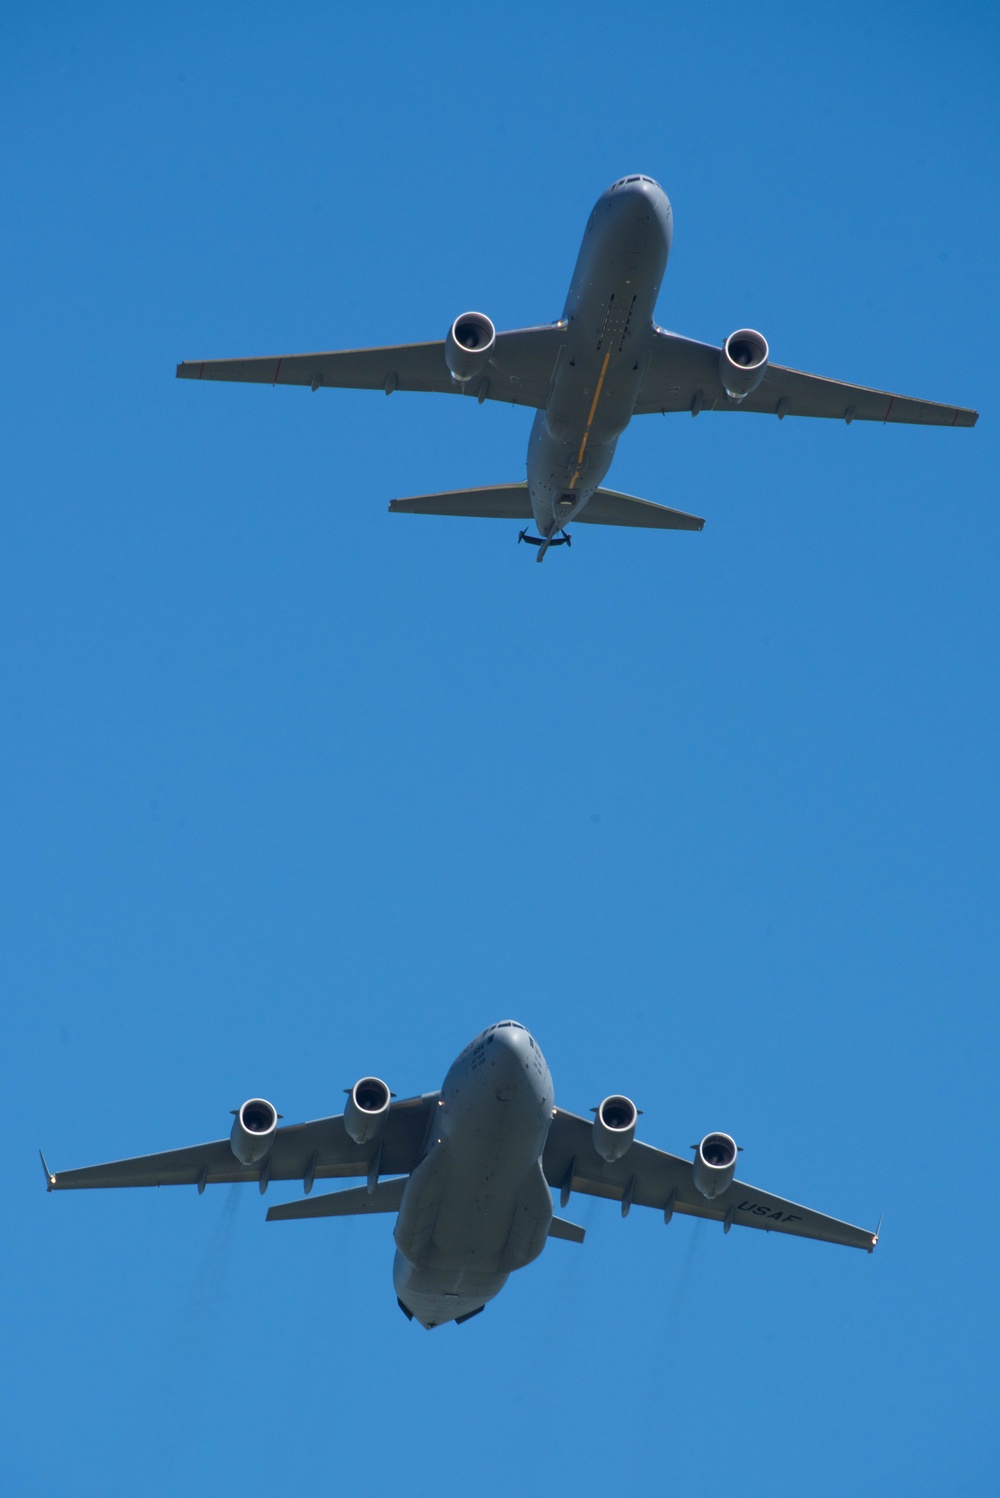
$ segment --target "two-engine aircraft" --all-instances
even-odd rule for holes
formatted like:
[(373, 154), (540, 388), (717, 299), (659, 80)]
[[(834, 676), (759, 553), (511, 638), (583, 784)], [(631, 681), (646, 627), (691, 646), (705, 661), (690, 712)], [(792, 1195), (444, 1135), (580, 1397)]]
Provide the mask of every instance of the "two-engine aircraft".
[(391, 500), (390, 512), (534, 520), (539, 536), (521, 530), (518, 538), (536, 546), (540, 562), (549, 546), (570, 543), (565, 528), (571, 521), (684, 530), (702, 530), (702, 518), (601, 487), (620, 437), (633, 415), (702, 410), (745, 411), (797, 416), (970, 427), (978, 420), (976, 411), (913, 399), (810, 375), (770, 363), (767, 339), (751, 328), (738, 329), (718, 348), (658, 328), (652, 316), (672, 241), (672, 208), (665, 193), (651, 177), (631, 174), (602, 193), (590, 216), (561, 319), (554, 324), (498, 333), (488, 316), (472, 311), (455, 318), (445, 341), (289, 356), (182, 362), (177, 377), (327, 387), (455, 393), (535, 408), (527, 456), (527, 482)]
[[(635, 1140), (638, 1109), (626, 1096), (608, 1096), (594, 1111), (593, 1121), (556, 1108), (550, 1071), (535, 1038), (519, 1023), (509, 1020), (491, 1026), (470, 1042), (450, 1068), (440, 1091), (396, 1102), (383, 1080), (369, 1076), (354, 1084), (344, 1114), (280, 1129), (274, 1106), (258, 1097), (236, 1110), (231, 1136), (217, 1142), (53, 1174), (42, 1159), (49, 1190), (194, 1184), (200, 1193), (211, 1183), (255, 1181), (263, 1194), (271, 1180), (302, 1180), (306, 1196), (270, 1208), (267, 1221), (395, 1212), (394, 1285), (401, 1310), (427, 1328), (474, 1317), (502, 1288), (510, 1273), (537, 1258), (550, 1236), (582, 1244), (585, 1229), (554, 1214), (550, 1187), (557, 1189), (564, 1209), (572, 1191), (619, 1201), (623, 1218), (634, 1204), (662, 1211), (666, 1222), (676, 1213), (720, 1221), (726, 1233), (735, 1224), (873, 1250), (879, 1233), (860, 1229), (735, 1180), (738, 1146), (725, 1132), (704, 1136), (690, 1162)], [(365, 1177), (363, 1186), (310, 1197), (316, 1178)]]

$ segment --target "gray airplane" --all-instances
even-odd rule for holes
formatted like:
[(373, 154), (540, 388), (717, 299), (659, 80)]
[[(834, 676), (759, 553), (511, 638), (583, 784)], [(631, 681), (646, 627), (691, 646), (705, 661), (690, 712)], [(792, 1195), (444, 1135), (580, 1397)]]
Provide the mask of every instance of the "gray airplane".
[(571, 542), (565, 528), (571, 521), (699, 531), (705, 522), (699, 517), (600, 487), (613, 459), (617, 442), (633, 415), (707, 410), (767, 412), (782, 419), (788, 415), (970, 427), (978, 420), (976, 411), (918, 400), (814, 376), (770, 363), (768, 341), (755, 329), (738, 329), (718, 348), (658, 328), (652, 316), (672, 241), (672, 208), (664, 192), (652, 178), (634, 174), (616, 181), (598, 200), (588, 222), (562, 317), (555, 324), (498, 333), (487, 315), (471, 311), (456, 318), (445, 341), (278, 357), (182, 362), (177, 377), (310, 386), (452, 393), (531, 407), (537, 411), (528, 445), (526, 482), (396, 499), (388, 505), (392, 512), (535, 520), (537, 537), (522, 529), (518, 538), (537, 546), (540, 562), (549, 546)]
[[(653, 1207), (669, 1222), (675, 1213), (716, 1220), (727, 1232), (735, 1224), (874, 1251), (879, 1233), (858, 1228), (735, 1180), (738, 1145), (725, 1133), (707, 1134), (690, 1162), (635, 1140), (638, 1110), (628, 1097), (608, 1096), (588, 1120), (554, 1106), (553, 1080), (538, 1044), (521, 1024), (508, 1020), (491, 1026), (473, 1040), (450, 1067), (441, 1090), (397, 1102), (381, 1079), (365, 1076), (350, 1089), (344, 1114), (280, 1129), (274, 1106), (260, 1098), (249, 1099), (236, 1113), (231, 1136), (217, 1142), (55, 1174), (43, 1163), (49, 1190), (103, 1187), (182, 1185), (256, 1181), (262, 1194), (273, 1180), (302, 1180), (306, 1196), (269, 1209), (267, 1221), (396, 1213), (394, 1283), (402, 1312), (427, 1328), (470, 1319), (499, 1293), (511, 1272), (535, 1260), (551, 1236), (582, 1244), (585, 1229), (554, 1214), (550, 1187), (557, 1189), (564, 1209), (572, 1191), (619, 1201), (623, 1218), (633, 1205)], [(365, 1185), (311, 1197), (316, 1178), (365, 1177)]]

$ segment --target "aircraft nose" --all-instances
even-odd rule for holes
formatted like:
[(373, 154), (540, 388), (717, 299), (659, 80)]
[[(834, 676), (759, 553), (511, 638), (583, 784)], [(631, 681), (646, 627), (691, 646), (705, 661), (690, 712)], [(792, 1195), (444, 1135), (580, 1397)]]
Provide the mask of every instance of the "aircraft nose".
[(516, 1075), (526, 1068), (532, 1045), (528, 1033), (517, 1021), (506, 1021), (497, 1025), (489, 1037), (495, 1060), (504, 1070)]
[(667, 195), (654, 179), (640, 175), (633, 175), (619, 180), (608, 189), (604, 197), (607, 207), (618, 221), (629, 226), (629, 232), (640, 235), (649, 224), (658, 223), (660, 232), (669, 246), (672, 235), (672, 209)]

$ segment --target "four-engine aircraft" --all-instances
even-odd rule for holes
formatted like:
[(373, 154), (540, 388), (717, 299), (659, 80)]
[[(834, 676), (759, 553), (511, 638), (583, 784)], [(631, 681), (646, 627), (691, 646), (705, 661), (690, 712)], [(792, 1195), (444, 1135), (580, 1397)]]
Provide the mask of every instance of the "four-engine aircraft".
[[(674, 1212), (719, 1221), (727, 1232), (735, 1224), (874, 1251), (879, 1233), (858, 1228), (735, 1180), (738, 1146), (726, 1133), (709, 1133), (696, 1148), (693, 1163), (635, 1140), (638, 1111), (630, 1098), (609, 1095), (595, 1110), (592, 1121), (555, 1107), (552, 1077), (537, 1042), (521, 1024), (508, 1020), (491, 1026), (473, 1040), (450, 1067), (440, 1091), (396, 1102), (383, 1080), (366, 1076), (350, 1089), (344, 1114), (279, 1129), (277, 1112), (267, 1100), (252, 1098), (237, 1111), (229, 1139), (55, 1174), (42, 1161), (49, 1190), (194, 1184), (200, 1193), (212, 1182), (257, 1182), (262, 1194), (272, 1180), (301, 1180), (306, 1195), (269, 1209), (267, 1221), (395, 1212), (394, 1284), (404, 1315), (428, 1328), (473, 1317), (501, 1290), (510, 1273), (537, 1258), (550, 1236), (582, 1244), (585, 1229), (554, 1214), (550, 1187), (559, 1191), (563, 1209), (574, 1191), (619, 1201), (623, 1218), (633, 1205), (655, 1208), (669, 1222)], [(310, 1196), (316, 1178), (365, 1177), (361, 1187)]]
[(537, 546), (540, 562), (549, 546), (570, 543), (565, 528), (571, 521), (699, 531), (705, 522), (697, 516), (601, 487), (621, 435), (634, 414), (714, 410), (885, 422), (972, 427), (978, 418), (973, 410), (914, 399), (811, 375), (771, 363), (766, 338), (751, 328), (738, 329), (718, 348), (658, 328), (652, 316), (672, 241), (672, 208), (662, 188), (648, 176), (630, 175), (614, 183), (599, 199), (589, 218), (562, 317), (554, 324), (498, 333), (487, 315), (471, 311), (456, 318), (444, 341), (298, 355), (182, 362), (177, 377), (327, 387), (454, 393), (535, 408), (527, 456), (527, 481), (392, 500), (391, 512), (535, 520), (537, 537), (522, 529), (518, 538)]

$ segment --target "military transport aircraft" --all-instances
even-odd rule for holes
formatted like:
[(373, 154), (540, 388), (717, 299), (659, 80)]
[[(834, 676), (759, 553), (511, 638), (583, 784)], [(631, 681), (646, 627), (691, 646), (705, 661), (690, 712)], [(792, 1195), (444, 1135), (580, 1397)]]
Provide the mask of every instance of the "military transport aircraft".
[[(249, 1099), (238, 1111), (228, 1140), (53, 1174), (42, 1159), (49, 1190), (195, 1184), (200, 1194), (209, 1183), (256, 1181), (262, 1194), (272, 1180), (302, 1180), (306, 1196), (270, 1208), (267, 1221), (395, 1212), (394, 1286), (404, 1315), (428, 1328), (473, 1317), (501, 1290), (510, 1273), (536, 1259), (550, 1236), (582, 1244), (585, 1229), (553, 1214), (552, 1186), (565, 1209), (572, 1191), (619, 1201), (623, 1218), (634, 1204), (661, 1210), (667, 1223), (675, 1212), (720, 1221), (726, 1233), (734, 1223), (874, 1251), (878, 1236), (735, 1180), (738, 1146), (726, 1133), (710, 1133), (700, 1141), (692, 1163), (635, 1140), (638, 1111), (630, 1098), (609, 1095), (594, 1111), (593, 1121), (556, 1108), (550, 1070), (533, 1035), (511, 1019), (488, 1027), (466, 1047), (448, 1071), (441, 1090), (396, 1102), (383, 1080), (365, 1076), (350, 1089), (344, 1114), (280, 1129), (275, 1108), (262, 1098)], [(317, 1178), (365, 1177), (366, 1185), (310, 1197)]]
[(561, 320), (553, 324), (498, 333), (488, 316), (473, 311), (458, 316), (444, 341), (290, 356), (182, 362), (177, 377), (310, 386), (452, 393), (532, 407), (536, 412), (527, 453), (527, 482), (392, 500), (388, 508), (395, 512), (535, 520), (537, 538), (522, 529), (518, 538), (538, 547), (539, 562), (549, 546), (570, 543), (564, 527), (571, 521), (699, 531), (705, 522), (699, 517), (600, 487), (620, 437), (633, 415), (701, 410), (744, 411), (797, 416), (970, 427), (978, 420), (976, 411), (913, 399), (810, 375), (770, 363), (768, 343), (759, 332), (744, 327), (731, 334), (719, 349), (658, 328), (652, 316), (672, 241), (672, 208), (664, 192), (650, 176), (632, 175), (618, 180), (601, 196), (590, 215)]

